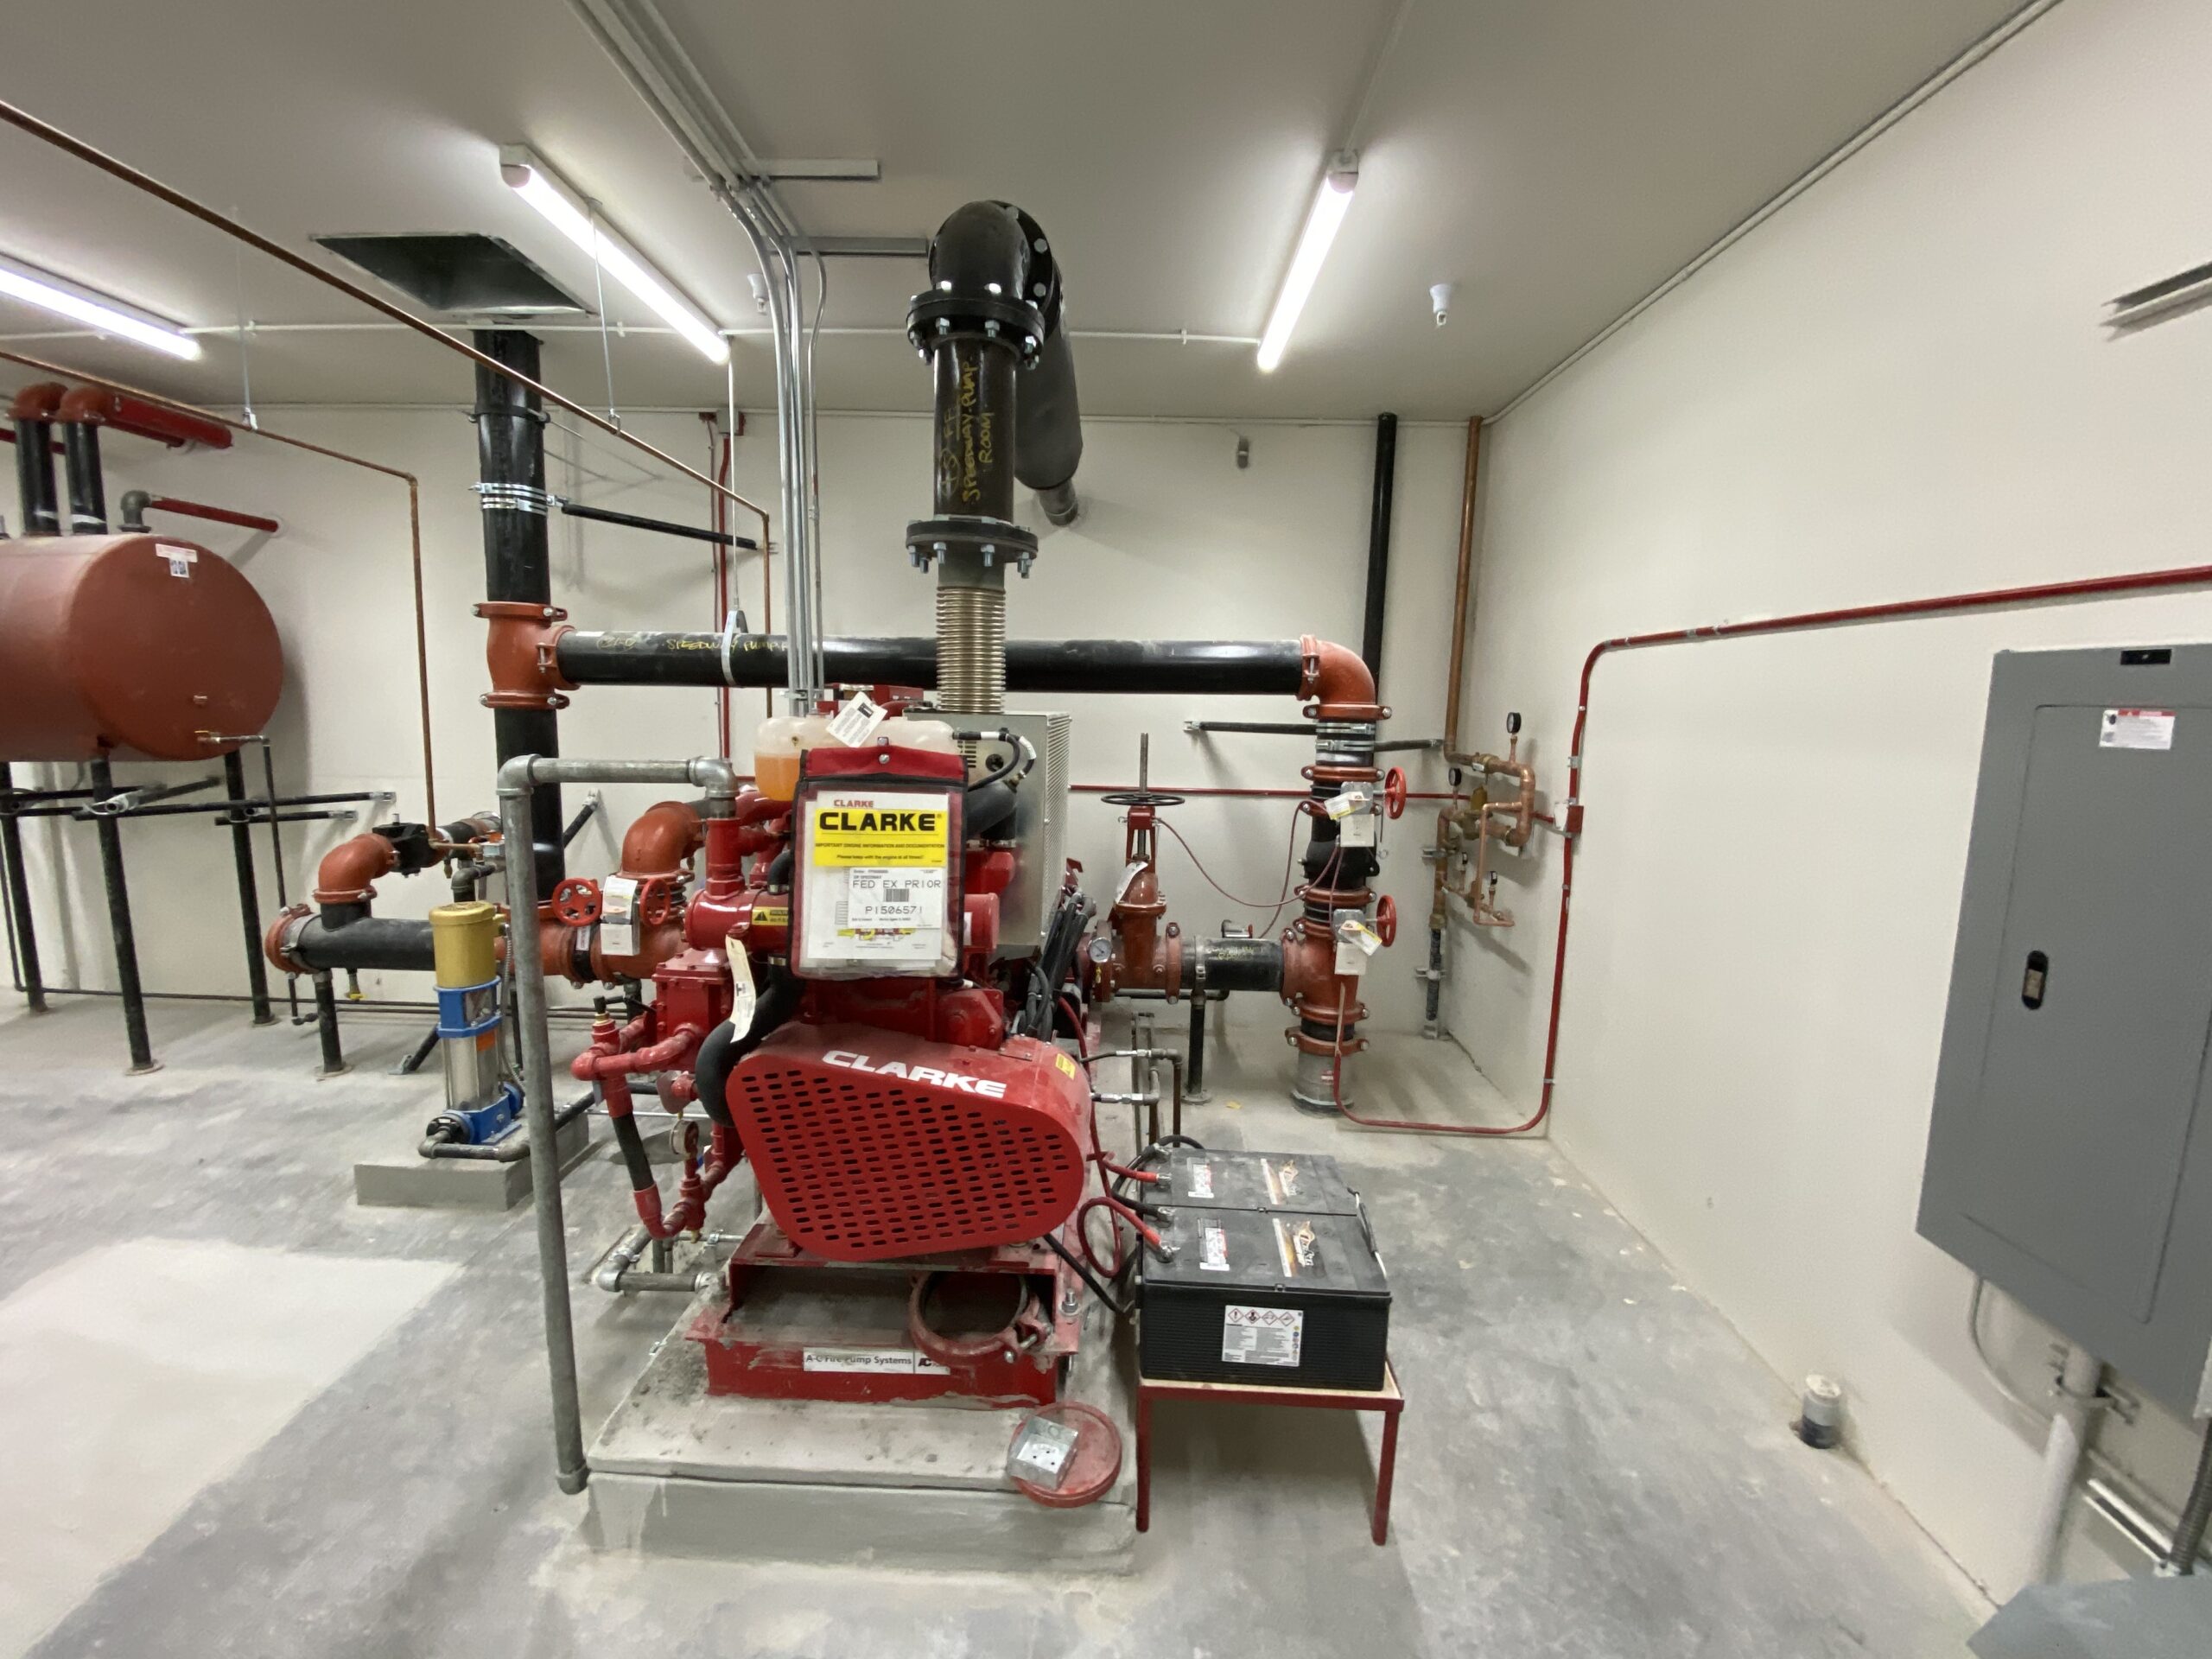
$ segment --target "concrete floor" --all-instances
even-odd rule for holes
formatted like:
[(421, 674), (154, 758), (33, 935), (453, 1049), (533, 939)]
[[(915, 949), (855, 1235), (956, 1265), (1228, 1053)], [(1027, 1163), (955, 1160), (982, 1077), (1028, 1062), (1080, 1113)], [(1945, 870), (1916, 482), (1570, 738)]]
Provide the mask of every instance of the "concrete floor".
[[(382, 1075), (416, 1031), (392, 1018), (349, 1021), (353, 1075), (316, 1084), (312, 1032), (249, 1029), (240, 1009), (157, 1005), (162, 1073), (127, 1079), (115, 1006), (73, 1000), (45, 1018), (0, 1014), (0, 1656), (592, 1656), (1252, 1655), (1742, 1656), (1955, 1656), (1986, 1610), (1859, 1466), (1789, 1437), (1790, 1393), (1546, 1143), (1458, 1142), (1366, 1132), (1290, 1110), (1279, 1015), (1239, 1007), (1213, 1059), (1214, 1097), (1185, 1126), (1210, 1144), (1330, 1152), (1368, 1194), (1395, 1287), (1394, 1357), (1408, 1395), (1391, 1544), (1366, 1540), (1374, 1424), (1338, 1414), (1159, 1408), (1154, 1522), (1128, 1578), (812, 1568), (594, 1553), (551, 1478), (536, 1260), (529, 1217), (357, 1208), (351, 1167), (436, 1086)], [(1505, 1106), (1450, 1046), (1390, 1039), (1361, 1065), (1369, 1102), (1407, 1114), (1499, 1122)], [(597, 1423), (674, 1319), (681, 1298), (614, 1299), (576, 1290), (587, 1420)], [(579, 1272), (628, 1219), (626, 1185), (602, 1150), (568, 1181), (570, 1248)]]

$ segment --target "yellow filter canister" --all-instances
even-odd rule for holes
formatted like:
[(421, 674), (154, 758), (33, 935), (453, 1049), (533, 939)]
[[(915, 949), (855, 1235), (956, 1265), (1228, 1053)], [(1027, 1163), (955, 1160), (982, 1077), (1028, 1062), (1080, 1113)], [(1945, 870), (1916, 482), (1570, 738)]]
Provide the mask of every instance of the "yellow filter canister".
[(429, 917), (433, 931), (435, 981), (442, 988), (460, 988), (481, 985), (498, 976), (496, 949), (499, 922), (499, 909), (490, 902), (480, 900), (448, 904), (432, 908)]

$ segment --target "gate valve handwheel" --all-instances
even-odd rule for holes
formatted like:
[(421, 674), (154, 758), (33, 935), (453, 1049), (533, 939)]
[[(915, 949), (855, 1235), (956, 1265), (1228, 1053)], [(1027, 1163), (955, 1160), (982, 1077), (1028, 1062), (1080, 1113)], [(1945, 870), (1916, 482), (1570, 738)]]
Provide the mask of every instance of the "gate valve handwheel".
[(1185, 798), (1178, 794), (1141, 789), (1140, 790), (1107, 793), (1100, 798), (1103, 804), (1124, 807), (1144, 807), (1155, 808), (1184, 804)]
[(648, 926), (657, 926), (667, 921), (672, 913), (673, 884), (666, 876), (652, 876), (640, 882), (637, 895), (638, 913), (640, 920)]
[(1382, 799), (1386, 817), (1395, 821), (1402, 816), (1408, 797), (1408, 779), (1403, 769), (1394, 766), (1386, 772), (1382, 786)]
[(1397, 929), (1397, 912), (1394, 899), (1389, 895), (1384, 895), (1378, 901), (1374, 917), (1374, 931), (1386, 948), (1394, 944)]
[(554, 888), (550, 901), (555, 918), (572, 926), (588, 926), (598, 922), (601, 913), (601, 894), (597, 883), (589, 878), (571, 877), (562, 880)]

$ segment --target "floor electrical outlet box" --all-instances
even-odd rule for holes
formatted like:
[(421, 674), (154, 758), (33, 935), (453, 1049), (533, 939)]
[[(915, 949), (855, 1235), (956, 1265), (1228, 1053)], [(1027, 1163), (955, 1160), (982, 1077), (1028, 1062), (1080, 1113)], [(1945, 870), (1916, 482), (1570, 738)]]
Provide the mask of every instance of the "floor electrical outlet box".
[[(1288, 1388), (1376, 1389), (1385, 1381), (1391, 1293), (1367, 1217), (1355, 1198), (1344, 1211), (1215, 1207), (1158, 1194), (1151, 1199), (1167, 1217), (1162, 1236), (1171, 1255), (1146, 1250), (1140, 1289), (1139, 1358), (1141, 1375), (1157, 1380), (1245, 1382)], [(1233, 1171), (1267, 1160), (1311, 1169), (1331, 1161), (1297, 1155), (1199, 1154)]]
[(1995, 662), (1921, 1200), (1918, 1230), (2066, 1337), (2184, 1414), (2212, 1411), (2212, 1125), (2206, 1052), (2212, 1037), (2212, 645), (2000, 653)]

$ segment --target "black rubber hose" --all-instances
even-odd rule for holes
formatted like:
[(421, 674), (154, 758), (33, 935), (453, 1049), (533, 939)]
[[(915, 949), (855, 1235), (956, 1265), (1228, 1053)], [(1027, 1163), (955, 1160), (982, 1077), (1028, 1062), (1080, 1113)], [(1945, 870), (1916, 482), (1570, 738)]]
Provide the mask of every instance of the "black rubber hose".
[(785, 973), (776, 972), (769, 978), (756, 1003), (751, 1021), (741, 1038), (731, 1021), (720, 1023), (701, 1044), (692, 1075), (696, 1095), (715, 1126), (734, 1134), (736, 1126), (729, 1113), (726, 1095), (728, 1077), (734, 1066), (796, 1014), (803, 991), (801, 982)]
[(1000, 779), (994, 779), (971, 786), (964, 797), (963, 821), (967, 836), (984, 838), (1013, 818), (1019, 805), (1013, 788)]
[(2212, 1423), (2207, 1423), (2195, 1478), (2166, 1560), (2167, 1569), (2177, 1575), (2192, 1575), (2195, 1571), (2209, 1525), (2212, 1523)]
[(615, 1138), (629, 1175), (633, 1192), (643, 1192), (656, 1186), (656, 1178), (639, 1129), (631, 1115), (610, 1116)]

